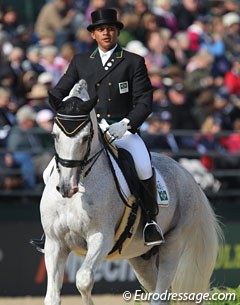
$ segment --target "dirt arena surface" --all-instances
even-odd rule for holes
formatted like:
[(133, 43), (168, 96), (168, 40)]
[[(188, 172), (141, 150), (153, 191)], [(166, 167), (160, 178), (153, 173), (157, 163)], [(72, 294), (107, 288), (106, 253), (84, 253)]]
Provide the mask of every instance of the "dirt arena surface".
[[(43, 305), (44, 303), (44, 297), (21, 297), (11, 298), (5, 297), (7, 298), (0, 298), (0, 305)], [(131, 305), (134, 303), (132, 302), (128, 302), (124, 301), (121, 295), (95, 295), (93, 296), (94, 304), (97, 305), (129, 305), (127, 304)], [(62, 296), (62, 304), (60, 305), (82, 305), (81, 298), (80, 296)]]

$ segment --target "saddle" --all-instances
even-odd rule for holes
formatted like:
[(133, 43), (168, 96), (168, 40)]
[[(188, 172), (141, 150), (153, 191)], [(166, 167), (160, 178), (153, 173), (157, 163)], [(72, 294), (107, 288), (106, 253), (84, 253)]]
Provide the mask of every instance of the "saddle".
[[(132, 230), (134, 226), (137, 227), (140, 221), (139, 218), (136, 224), (136, 219), (139, 213), (142, 220), (141, 214), (143, 217), (144, 209), (145, 209), (143, 203), (141, 199), (141, 182), (138, 177), (135, 167), (134, 161), (130, 153), (126, 150), (122, 148), (117, 148), (110, 143), (107, 138), (106, 134), (100, 130), (101, 134), (102, 134), (103, 144), (107, 152), (110, 167), (112, 171), (116, 186), (120, 196), (127, 207), (131, 209), (129, 214), (127, 223), (122, 233), (112, 249), (109, 254), (110, 255), (117, 250), (119, 251), (119, 254), (121, 254), (122, 248), (125, 244), (127, 239), (132, 237)], [(131, 207), (128, 203), (128, 200), (126, 200), (126, 196), (121, 188), (121, 186), (113, 164), (115, 161), (125, 179), (131, 195), (130, 197), (133, 198), (133, 202), (131, 202)]]

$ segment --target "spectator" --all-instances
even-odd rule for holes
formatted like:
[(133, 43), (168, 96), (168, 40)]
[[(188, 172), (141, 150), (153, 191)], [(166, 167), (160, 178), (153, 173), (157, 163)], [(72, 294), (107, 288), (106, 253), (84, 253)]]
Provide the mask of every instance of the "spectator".
[(211, 39), (208, 33), (209, 22), (209, 18), (206, 16), (197, 16), (193, 23), (187, 29), (187, 31), (189, 39), (189, 49), (192, 55), (194, 55), (199, 51), (201, 47), (204, 43), (206, 44), (210, 43)]
[[(108, 6), (111, 7), (115, 8), (117, 11), (123, 13), (123, 14), (126, 13), (132, 12), (133, 10), (132, 1), (124, 0), (118, 0), (120, 1), (113, 0), (109, 0), (108, 2)], [(131, 1), (132, 3), (130, 3)]]
[(239, 55), (240, 51), (240, 17), (237, 13), (233, 12), (229, 12), (231, 13), (228, 13), (223, 16), (224, 32), (224, 37), (223, 37), (226, 50), (226, 54), (230, 60), (234, 57)]
[(13, 45), (7, 33), (3, 31), (0, 30), (0, 61), (3, 62), (7, 61), (7, 58), (13, 48)]
[(18, 110), (16, 114), (18, 125), (13, 127), (7, 140), (7, 150), (12, 154), (13, 158), (13, 162), (19, 166), (21, 171), (21, 174), (25, 182), (25, 186), (30, 188), (34, 188), (37, 182), (42, 180), (42, 173), (45, 168), (52, 158), (52, 153), (46, 150), (49, 147), (46, 147), (41, 134), (37, 133), (35, 128), (36, 112), (29, 106), (27, 105), (22, 107)]
[(24, 57), (24, 53), (23, 49), (22, 49), (18, 47), (14, 47), (10, 53), (8, 57), (9, 64), (12, 70), (18, 79), (20, 79), (23, 74), (22, 62), (23, 62)]
[(191, 113), (197, 125), (197, 129), (200, 129), (206, 118), (213, 114), (214, 108), (214, 90), (212, 89), (209, 89), (202, 91), (196, 99)]
[[(43, 109), (38, 112), (36, 116), (36, 121), (39, 127), (43, 130), (44, 130), (49, 133), (52, 131), (53, 125), (53, 120), (54, 116), (52, 111), (49, 109)], [(51, 146), (53, 145), (53, 141), (51, 140)], [(52, 137), (50, 138), (52, 139)]]
[(138, 15), (140, 16), (140, 19), (142, 19), (145, 14), (148, 13), (149, 13), (149, 9), (147, 1), (143, 0), (135, 0), (134, 3), (133, 11)]
[(51, 89), (53, 86), (53, 76), (51, 72), (45, 72), (41, 73), (38, 77), (37, 82), (40, 84), (44, 85), (44, 86), (47, 91)]
[(169, 59), (165, 53), (165, 51), (167, 44), (166, 40), (163, 34), (163, 32), (159, 31), (153, 31), (148, 33), (147, 40), (147, 46), (150, 52), (146, 55), (145, 60), (146, 58), (146, 64), (148, 68), (155, 67), (155, 66), (159, 68), (160, 69), (165, 67), (171, 64)]
[(14, 7), (10, 6), (8, 6), (3, 10), (2, 23), (2, 30), (5, 32), (7, 32), (10, 38), (10, 40), (14, 42), (15, 38), (17, 34), (16, 30), (18, 25), (18, 15), (17, 11)]
[(232, 59), (232, 65), (231, 69), (227, 72), (224, 79), (224, 83), (225, 85), (228, 89), (230, 94), (233, 94), (240, 95), (240, 55), (237, 56)]
[(224, 27), (223, 23), (222, 18), (216, 17), (212, 17), (214, 18), (209, 19), (209, 23), (207, 29), (207, 39), (204, 39), (201, 43), (201, 48), (206, 48), (209, 53), (216, 57), (224, 56), (225, 54), (225, 47), (223, 39), (224, 31)]
[(22, 105), (23, 101), (23, 90), (19, 88), (19, 83), (17, 78), (8, 62), (5, 62), (1, 64), (0, 75), (0, 86), (1, 86), (7, 89), (10, 93), (11, 97), (10, 96), (11, 102), (11, 109), (14, 113), (16, 111), (18, 107)]
[(32, 90), (33, 85), (35, 85), (36, 84), (38, 79), (38, 75), (35, 71), (29, 70), (24, 73), (20, 81), (21, 81), (22, 89), (24, 93), (24, 97), (25, 96)]
[(61, 71), (61, 74), (65, 72), (70, 62), (76, 53), (76, 50), (73, 43), (68, 42), (68, 43), (63, 44), (61, 48), (60, 49), (59, 53), (55, 58), (54, 62), (54, 66), (59, 70)]
[[(197, 129), (197, 125), (192, 115), (192, 104), (188, 97), (186, 90), (183, 83), (178, 82), (170, 85), (169, 89), (167, 94), (169, 102), (169, 106), (167, 108), (172, 116), (172, 129)], [(193, 148), (195, 144), (194, 140), (192, 136), (182, 136), (178, 138), (179, 144), (183, 148)]]
[(237, 0), (226, 0), (228, 1), (223, 1), (225, 12), (236, 12), (238, 11), (240, 7), (239, 6), (239, 1)]
[(226, 1), (218, 0), (213, 0), (211, 1), (210, 14), (213, 16), (220, 17), (222, 20), (222, 17), (226, 12), (225, 6), (224, 5)]
[(40, 63), (41, 54), (40, 49), (39, 47), (34, 45), (35, 46), (30, 46), (26, 51), (26, 59), (23, 61), (22, 66), (22, 67), (24, 71), (28, 71), (30, 70), (34, 71), (38, 74), (44, 73), (45, 69)]
[(214, 80), (211, 74), (212, 68), (212, 64), (214, 59), (213, 57), (208, 51), (204, 50), (200, 50), (195, 56), (191, 57), (186, 67), (186, 71), (185, 80), (186, 88), (189, 93), (191, 93), (192, 98), (194, 99), (204, 90), (211, 88), (214, 84)]
[(178, 83), (174, 83), (169, 87), (167, 95), (169, 100), (169, 110), (172, 115), (172, 125), (173, 129), (196, 129), (197, 127), (195, 122), (192, 117), (191, 112), (191, 107), (193, 106), (191, 102), (188, 98), (186, 90), (183, 83), (179, 82)]
[(85, 53), (93, 49), (95, 45), (94, 41), (91, 36), (89, 32), (86, 28), (79, 28), (77, 31), (76, 35), (76, 39), (74, 43), (74, 46), (76, 50), (76, 53)]
[(61, 65), (60, 67), (57, 60), (58, 52), (58, 48), (52, 45), (48, 45), (50, 46), (46, 46), (42, 47), (41, 52), (41, 58), (40, 63), (44, 68), (46, 72), (50, 72), (53, 76), (53, 85), (55, 85), (58, 81), (63, 72)]
[(216, 117), (221, 119), (222, 123), (222, 128), (225, 130), (233, 130), (233, 122), (238, 118), (240, 118), (240, 108), (236, 107), (231, 101), (231, 98), (228, 90), (226, 87), (222, 87), (216, 91), (214, 99), (214, 110), (213, 115)]
[(137, 40), (133, 40), (129, 42), (128, 42), (126, 46), (126, 50), (133, 53), (137, 54), (143, 57), (145, 57), (148, 53), (148, 49), (144, 46), (142, 42)]
[(54, 116), (53, 112), (49, 109), (43, 109), (38, 112), (36, 116), (36, 124), (37, 122), (36, 132), (42, 145), (45, 149), (43, 158), (34, 159), (34, 163), (35, 167), (40, 179), (46, 165), (52, 157), (54, 154), (54, 141), (51, 133), (52, 133), (53, 126), (54, 120)]
[[(233, 123), (233, 133), (228, 136), (224, 141), (223, 144), (227, 151), (233, 154), (238, 153), (240, 153), (240, 118), (237, 118)], [(238, 162), (238, 166), (235, 167), (238, 168), (240, 164), (239, 160)]]
[(169, 40), (168, 45), (170, 49), (169, 57), (173, 63), (177, 63), (180, 67), (185, 68), (192, 54), (190, 50), (190, 44), (189, 37), (187, 32), (181, 31), (183, 32), (177, 32), (176, 35)]
[(198, 151), (201, 155), (200, 159), (203, 166), (209, 170), (211, 170), (216, 167), (216, 165), (214, 161), (214, 159), (211, 155), (212, 151), (213, 152), (223, 153), (225, 150), (222, 144), (221, 143), (220, 138), (218, 135), (222, 129), (222, 123), (221, 119), (218, 118), (213, 116), (208, 116), (204, 122), (203, 123), (200, 130), (202, 134), (197, 139), (197, 145), (196, 147)]
[(131, 13), (127, 13), (123, 14), (121, 19), (124, 25), (124, 27), (121, 31), (118, 40), (122, 47), (124, 47), (130, 42), (133, 40), (137, 40), (137, 31), (139, 28), (140, 22), (140, 18), (138, 14), (133, 12), (129, 12)]
[(37, 112), (43, 109), (49, 108), (47, 101), (48, 97), (48, 93), (45, 86), (42, 84), (36, 83), (38, 84), (33, 85), (33, 86), (31, 90), (27, 95), (27, 97), (29, 100), (28, 105), (29, 105)]
[(6, 140), (11, 128), (11, 127), (15, 125), (16, 121), (14, 114), (11, 112), (10, 107), (10, 93), (7, 89), (0, 87), (0, 147), (4, 147), (6, 144)]
[(18, 110), (16, 114), (18, 125), (12, 128), (9, 136), (7, 140), (7, 149), (12, 155), (13, 163), (20, 167), (21, 173), (26, 187), (32, 188), (36, 186), (36, 178), (34, 166), (32, 157), (34, 153), (30, 150), (34, 150), (40, 153), (38, 141), (32, 133), (35, 122), (36, 113), (32, 109), (30, 106), (23, 106)]
[(170, 30), (172, 35), (173, 35), (177, 32), (178, 28), (177, 21), (175, 16), (171, 11), (172, 6), (171, 5), (171, 0), (154, 0), (153, 2), (153, 6), (152, 11), (157, 17), (158, 25), (161, 29), (163, 27)]
[(143, 42), (146, 46), (147, 37), (148, 33), (154, 31), (158, 31), (159, 29), (159, 27), (157, 21), (157, 16), (152, 13), (146, 13), (142, 18), (140, 23), (140, 27), (138, 29), (136, 34), (139, 40)]
[(30, 45), (37, 43), (37, 41), (33, 33), (33, 30), (31, 25), (29, 24), (27, 25), (19, 24), (16, 29), (16, 36), (14, 44), (15, 46), (19, 47), (24, 50), (25, 53), (27, 49), (28, 49)]
[(53, 0), (53, 1), (44, 5), (41, 10), (38, 16), (35, 26), (35, 30), (38, 35), (40, 40), (40, 44), (45, 45), (51, 44), (55, 43), (59, 49), (63, 44), (71, 39), (72, 34), (71, 28), (71, 24), (76, 13), (72, 8), (73, 0)]
[(156, 148), (160, 149), (166, 153), (167, 154), (169, 154), (169, 152), (177, 152), (179, 149), (177, 141), (171, 131), (172, 129), (172, 118), (171, 113), (165, 110), (159, 113), (155, 113), (152, 115), (147, 119), (147, 129), (145, 133), (143, 135), (143, 139), (149, 149), (153, 149)]
[(198, 9), (199, 1), (197, 0), (183, 0), (183, 1), (174, 7), (173, 8), (173, 14), (175, 15), (177, 22), (178, 28), (180, 31), (184, 31), (187, 30), (188, 27), (192, 25), (195, 18), (199, 12)]

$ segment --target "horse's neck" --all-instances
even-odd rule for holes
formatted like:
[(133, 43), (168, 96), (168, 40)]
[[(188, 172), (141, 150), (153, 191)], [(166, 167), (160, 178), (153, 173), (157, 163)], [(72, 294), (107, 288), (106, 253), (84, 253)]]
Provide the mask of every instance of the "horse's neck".
[[(94, 133), (91, 147), (90, 158), (95, 155), (99, 153), (97, 160), (88, 175), (89, 176), (86, 183), (90, 185), (85, 188), (92, 190), (93, 185), (92, 183), (100, 185), (105, 192), (105, 194), (110, 193), (108, 194), (116, 193), (116, 186), (113, 174), (111, 170), (111, 167), (109, 163), (109, 159), (105, 150), (103, 140), (101, 139), (102, 135), (100, 130), (99, 132), (99, 128), (96, 116), (94, 109), (90, 114), (93, 126)], [(120, 196), (116, 196), (115, 200), (122, 201)]]

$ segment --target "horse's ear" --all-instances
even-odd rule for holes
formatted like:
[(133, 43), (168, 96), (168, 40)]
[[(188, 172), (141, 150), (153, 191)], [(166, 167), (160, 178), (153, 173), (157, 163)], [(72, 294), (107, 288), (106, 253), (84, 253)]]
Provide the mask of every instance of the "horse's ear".
[(48, 91), (49, 99), (49, 103), (53, 110), (55, 110), (57, 113), (63, 105), (63, 104), (61, 99), (56, 97), (51, 91), (51, 90)]
[(66, 101), (66, 105), (68, 101), (72, 100), (72, 102), (76, 102), (75, 105), (75, 107), (70, 107), (73, 109), (75, 109), (75, 113), (72, 114), (88, 115), (95, 106), (97, 102), (98, 98), (96, 95), (95, 97), (86, 101), (82, 101), (82, 100), (76, 97), (73, 97)]

